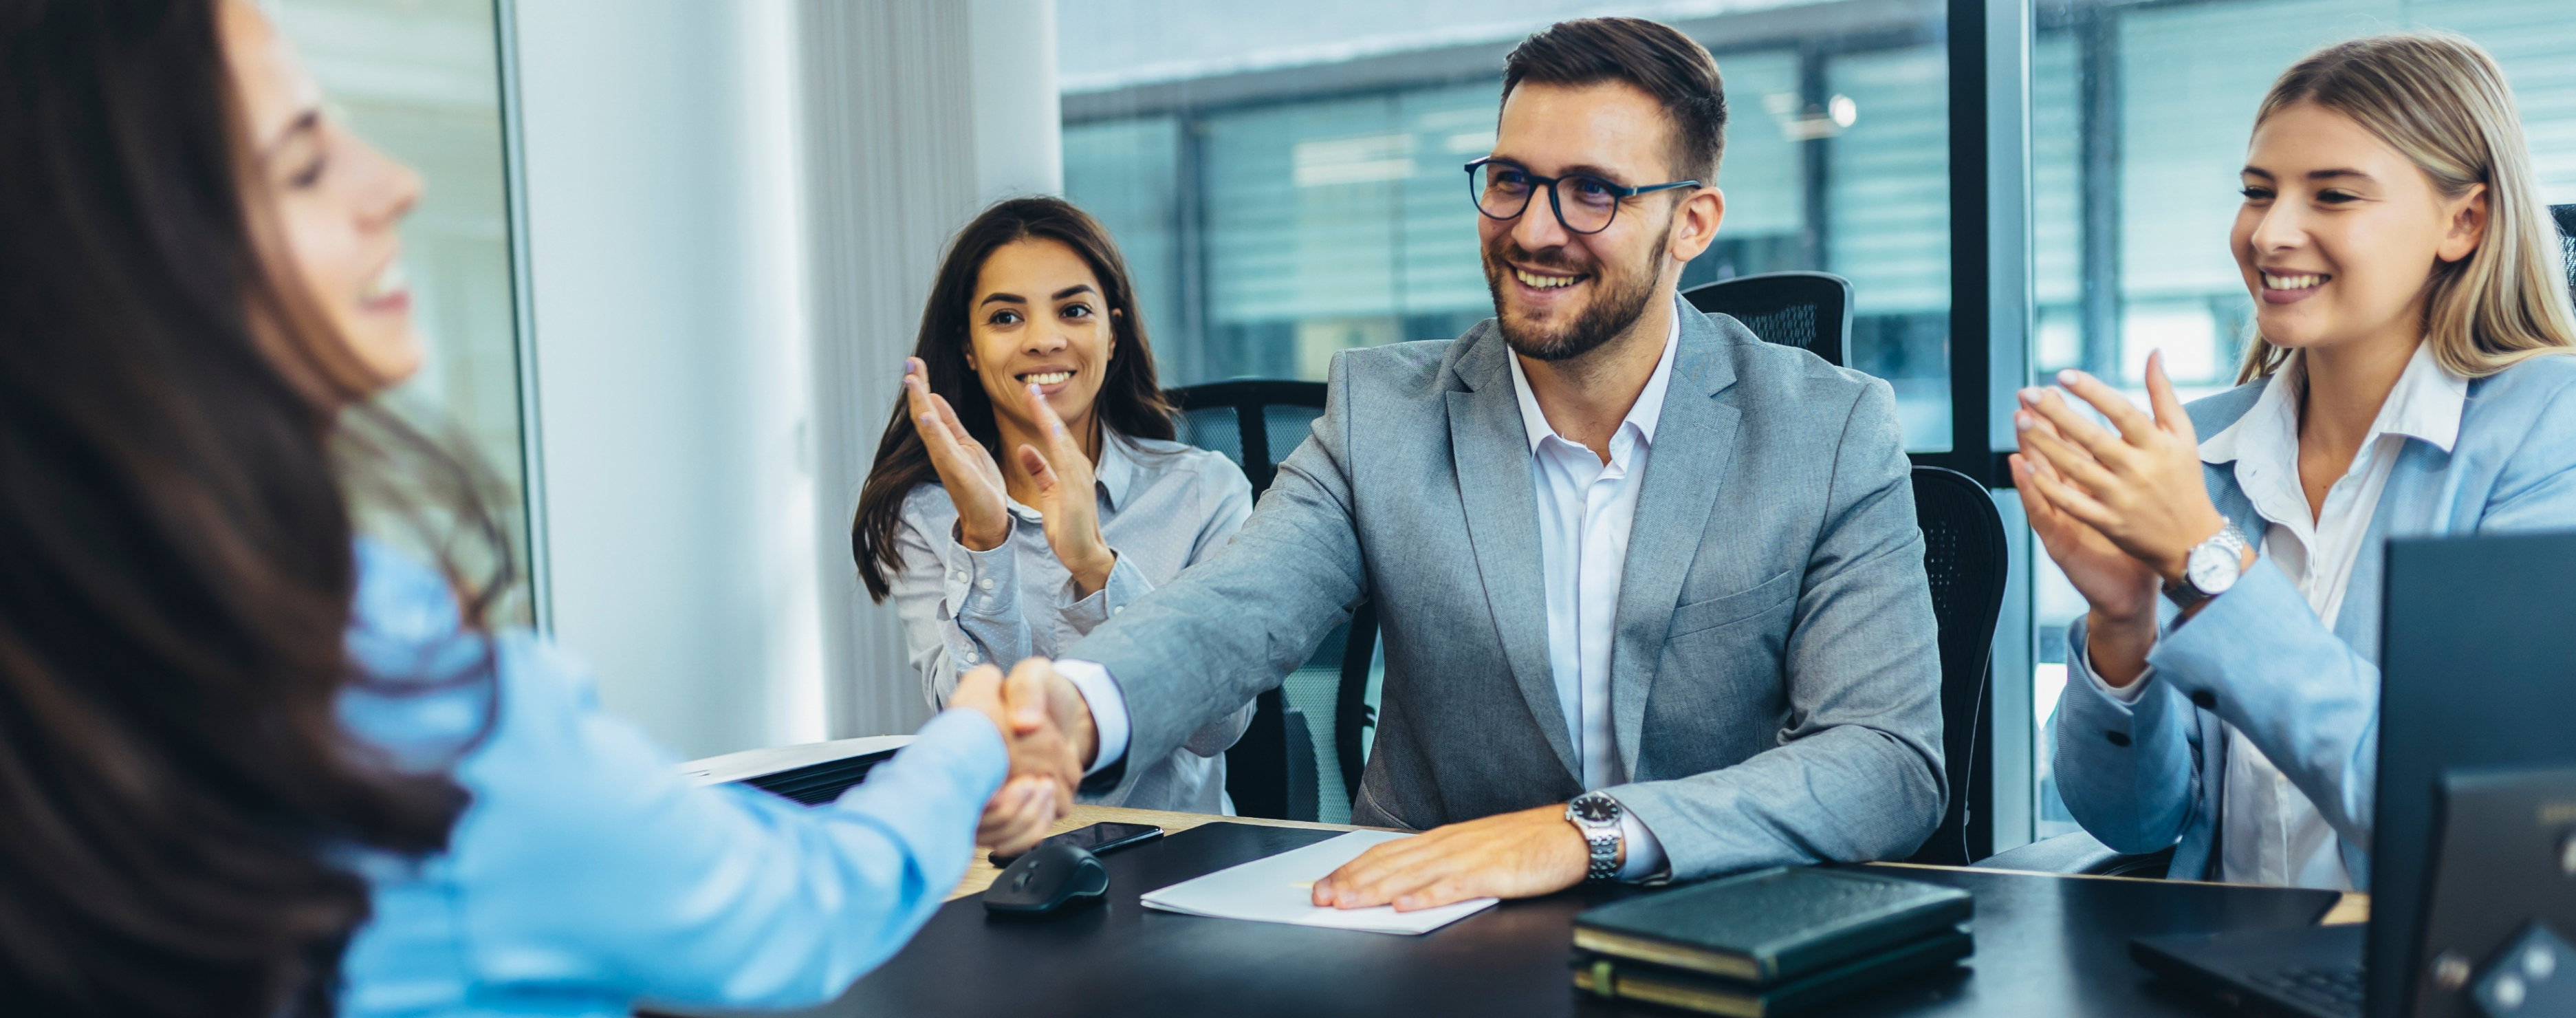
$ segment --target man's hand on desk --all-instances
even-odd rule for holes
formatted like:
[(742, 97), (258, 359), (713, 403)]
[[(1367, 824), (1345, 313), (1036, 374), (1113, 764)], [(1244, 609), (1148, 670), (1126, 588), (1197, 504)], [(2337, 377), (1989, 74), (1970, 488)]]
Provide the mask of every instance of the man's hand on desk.
[(1098, 747), (1086, 701), (1069, 681), (1056, 674), (1045, 660), (1032, 658), (1018, 665), (1007, 679), (992, 665), (981, 666), (963, 675), (948, 702), (985, 713), (1005, 737), (1011, 759), (1010, 777), (987, 804), (978, 825), (977, 843), (1005, 853), (1023, 852), (1041, 840), (1054, 820), (1070, 811), (1073, 794)]
[(1399, 911), (1423, 909), (1481, 897), (1519, 898), (1548, 894), (1582, 883), (1588, 869), (1589, 849), (1584, 837), (1566, 818), (1566, 808), (1559, 804), (1444, 826), (1417, 836), (1378, 845), (1314, 884), (1312, 900), (1318, 906), (1357, 908), (1391, 904)]

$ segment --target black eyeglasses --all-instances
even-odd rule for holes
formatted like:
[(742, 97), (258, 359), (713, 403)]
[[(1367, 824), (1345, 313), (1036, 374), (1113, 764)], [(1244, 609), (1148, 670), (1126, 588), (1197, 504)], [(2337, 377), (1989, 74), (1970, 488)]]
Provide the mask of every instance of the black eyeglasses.
[[(1541, 187), (1548, 191), (1551, 208), (1563, 227), (1571, 233), (1586, 235), (1599, 233), (1611, 224), (1623, 199), (1654, 192), (1700, 185), (1695, 179), (1638, 187), (1624, 187), (1595, 176), (1575, 174), (1552, 178), (1535, 174), (1519, 166), (1486, 157), (1465, 164), (1473, 200), (1481, 214), (1500, 221), (1518, 218)], [(1570, 199), (1565, 185), (1572, 185)]]

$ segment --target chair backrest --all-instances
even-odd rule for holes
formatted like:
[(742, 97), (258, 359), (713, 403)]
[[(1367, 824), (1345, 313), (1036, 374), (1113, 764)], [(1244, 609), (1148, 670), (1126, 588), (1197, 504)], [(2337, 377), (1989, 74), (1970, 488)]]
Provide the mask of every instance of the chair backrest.
[(2559, 233), (2563, 263), (2569, 281), (2571, 294), (2576, 294), (2576, 204), (2551, 206), (2551, 210)]
[[(1915, 466), (1911, 478), (1936, 623), (1949, 802), (1938, 829), (1908, 861), (1962, 866), (1992, 852), (1992, 811), (1978, 796), (1976, 776), (1991, 770), (1993, 714), (1990, 686), (1991, 649), (2007, 580), (2009, 554), (2000, 513), (1984, 486), (1967, 476), (1945, 467)], [(1983, 794), (1990, 800), (1997, 790), (1988, 787)]]
[(1702, 313), (1731, 315), (1766, 342), (1806, 349), (1836, 366), (1845, 366), (1852, 316), (1852, 285), (1847, 279), (1830, 273), (1809, 271), (1789, 271), (1737, 277), (1694, 287), (1680, 294)]
[[(1308, 663), (1258, 699), (1251, 727), (1227, 754), (1227, 789), (1239, 815), (1282, 819), (1347, 821), (1364, 762), (1364, 731), (1374, 725), (1374, 709), (1367, 701), (1367, 688), (1376, 657), (1377, 628), (1372, 607), (1364, 603), (1351, 620), (1328, 635)], [(1312, 421), (1322, 413), (1328, 388), (1321, 382), (1246, 378), (1169, 390), (1166, 395), (1178, 409), (1177, 437), (1185, 443), (1225, 454), (1243, 469), (1257, 496), (1269, 488), (1279, 464), (1309, 434)]]

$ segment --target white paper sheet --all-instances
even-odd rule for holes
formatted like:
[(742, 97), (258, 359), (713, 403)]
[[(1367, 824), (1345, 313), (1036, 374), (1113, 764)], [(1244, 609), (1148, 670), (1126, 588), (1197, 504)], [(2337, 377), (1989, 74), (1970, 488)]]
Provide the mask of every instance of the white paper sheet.
[(1398, 912), (1390, 906), (1345, 910), (1311, 905), (1312, 884), (1375, 845), (1412, 836), (1393, 832), (1361, 831), (1348, 833), (1326, 841), (1229, 868), (1140, 895), (1140, 903), (1150, 908), (1190, 915), (1399, 934), (1423, 934), (1495, 905), (1499, 899), (1481, 898), (1413, 912)]

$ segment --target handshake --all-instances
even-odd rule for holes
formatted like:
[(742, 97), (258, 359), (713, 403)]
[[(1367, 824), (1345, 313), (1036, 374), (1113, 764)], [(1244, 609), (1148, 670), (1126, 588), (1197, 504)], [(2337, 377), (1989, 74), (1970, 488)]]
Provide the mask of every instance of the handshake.
[(985, 715), (1003, 736), (1011, 761), (1009, 777), (985, 806), (977, 833), (977, 844), (1004, 853), (1022, 853), (1044, 838), (1051, 824), (1070, 809), (1074, 792), (1100, 749), (1088, 703), (1072, 683), (1057, 673), (1046, 658), (1027, 658), (1006, 676), (994, 665), (982, 665), (964, 674), (948, 698), (949, 709), (969, 709)]

